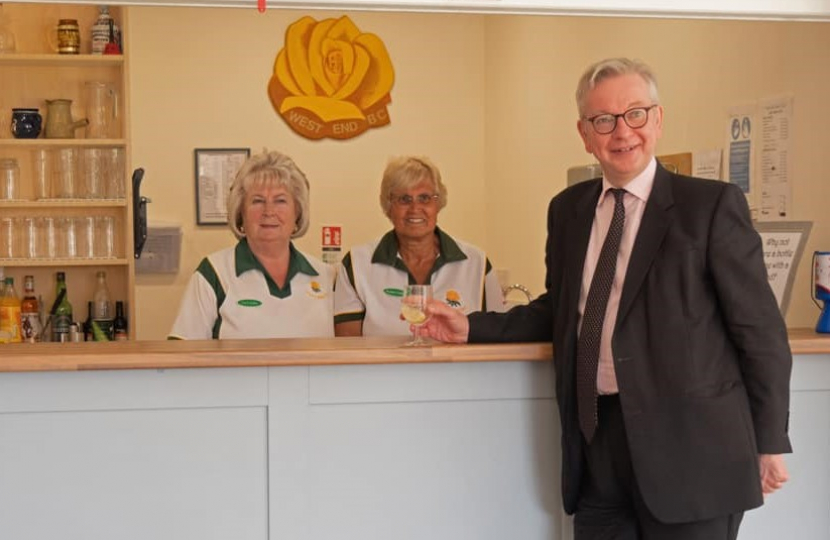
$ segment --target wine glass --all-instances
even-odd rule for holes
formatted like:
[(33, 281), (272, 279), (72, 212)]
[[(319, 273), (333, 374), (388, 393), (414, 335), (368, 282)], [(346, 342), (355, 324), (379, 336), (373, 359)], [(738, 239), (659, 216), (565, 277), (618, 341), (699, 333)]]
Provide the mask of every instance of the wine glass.
[(432, 298), (432, 289), (431, 285), (409, 285), (406, 289), (401, 305), (401, 316), (408, 322), (416, 327), (413, 332), (413, 339), (404, 344), (406, 346), (419, 346), (428, 343), (419, 335), (417, 327), (423, 324), (428, 320), (429, 316), (426, 310), (427, 305)]

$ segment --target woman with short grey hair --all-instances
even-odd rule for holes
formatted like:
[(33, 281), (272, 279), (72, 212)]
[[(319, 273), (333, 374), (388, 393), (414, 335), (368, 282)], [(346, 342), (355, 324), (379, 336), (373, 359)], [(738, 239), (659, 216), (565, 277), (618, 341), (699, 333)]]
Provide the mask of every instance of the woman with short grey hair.
[(408, 284), (432, 284), (435, 298), (465, 312), (484, 310), (504, 311), (503, 295), (492, 267), (484, 252), (475, 246), (453, 238), (437, 226), (438, 213), (447, 205), (447, 191), (438, 168), (426, 157), (405, 156), (392, 159), (388, 164), (382, 177), (379, 202), (383, 211), (394, 228), (376, 241), (355, 247), (345, 255), (340, 265), (335, 294), (335, 332), (337, 336), (409, 335), (409, 324), (399, 318), (400, 298)]
[(278, 337), (333, 337), (332, 302), (333, 271), (320, 260), (299, 251), (290, 240), (304, 235), (309, 226), (309, 182), (290, 157), (280, 153), (265, 151), (248, 159), (237, 173), (227, 199), (229, 227), (238, 241), (236, 245), (214, 253), (203, 259), (188, 284), (169, 339), (271, 338)]

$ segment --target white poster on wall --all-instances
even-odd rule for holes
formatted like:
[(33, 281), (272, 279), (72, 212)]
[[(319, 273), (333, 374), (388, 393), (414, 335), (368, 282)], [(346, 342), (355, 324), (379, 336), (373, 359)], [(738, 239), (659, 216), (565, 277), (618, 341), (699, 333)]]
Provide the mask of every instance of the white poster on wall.
[(719, 148), (714, 150), (696, 151), (692, 152), (692, 177), (716, 180), (722, 180), (721, 172), (722, 152)]
[(764, 100), (759, 103), (760, 136), (759, 153), (760, 194), (758, 219), (766, 221), (785, 220), (791, 215), (791, 183), (790, 179), (791, 163), (791, 154), (790, 150), (793, 118), (793, 98), (789, 96)]

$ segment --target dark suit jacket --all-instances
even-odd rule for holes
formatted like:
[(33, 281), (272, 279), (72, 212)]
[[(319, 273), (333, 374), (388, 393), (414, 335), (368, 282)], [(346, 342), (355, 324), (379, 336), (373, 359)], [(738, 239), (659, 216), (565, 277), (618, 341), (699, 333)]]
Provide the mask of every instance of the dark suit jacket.
[[(735, 185), (674, 175), (659, 166), (630, 258), (612, 342), (617, 379), (635, 475), (646, 504), (655, 517), (667, 523), (698, 521), (762, 505), (757, 455), (791, 452), (788, 431), (789, 384), (792, 361), (785, 326), (768, 283), (759, 234), (753, 229), (744, 195)], [(546, 293), (526, 306), (519, 306), (504, 314), (471, 314), (470, 341), (553, 341), (557, 397), (562, 428), (562, 485), (565, 510), (573, 514), (578, 501), (583, 467), (583, 447), (576, 415), (575, 364), (578, 322), (578, 299), (589, 235), (602, 185), (599, 179), (576, 184), (554, 197), (549, 206), (546, 257)]]

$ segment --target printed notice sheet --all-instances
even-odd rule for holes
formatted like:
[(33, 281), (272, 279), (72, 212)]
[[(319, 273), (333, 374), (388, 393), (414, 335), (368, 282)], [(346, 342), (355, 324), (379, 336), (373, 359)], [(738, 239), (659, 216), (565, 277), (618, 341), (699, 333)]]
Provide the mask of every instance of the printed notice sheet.
[(698, 151), (692, 152), (692, 176), (699, 178), (717, 180), (721, 180), (721, 166), (722, 152), (719, 148), (715, 150)]
[(246, 148), (238, 149), (195, 149), (197, 224), (201, 225), (220, 224), (226, 224), (228, 220), (226, 200), (237, 171), (243, 165), (250, 154), (250, 149)]
[(760, 181), (759, 220), (787, 220), (791, 212), (791, 183), (790, 179), (791, 163), (791, 142), (793, 115), (793, 97), (785, 97), (760, 101), (759, 106), (760, 132)]
[(729, 182), (738, 185), (746, 195), (752, 207), (755, 196), (751, 180), (753, 173), (753, 160), (755, 150), (753, 142), (755, 135), (754, 131), (755, 105), (748, 105), (730, 109), (727, 125), (727, 178)]

